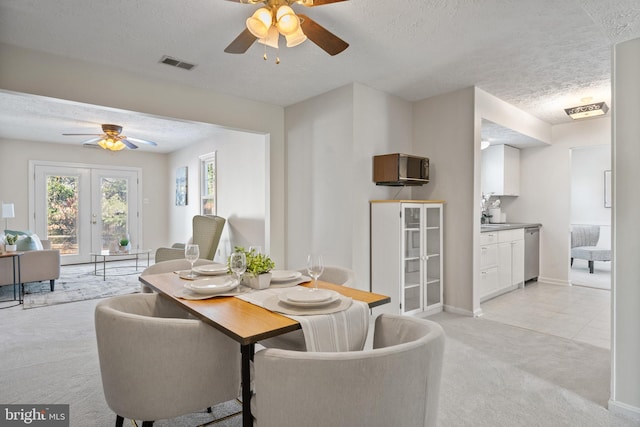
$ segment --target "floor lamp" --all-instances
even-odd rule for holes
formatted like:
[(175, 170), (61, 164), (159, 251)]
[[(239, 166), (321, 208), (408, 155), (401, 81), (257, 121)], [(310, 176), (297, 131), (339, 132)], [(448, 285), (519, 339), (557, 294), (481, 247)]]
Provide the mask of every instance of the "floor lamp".
[(14, 204), (12, 203), (2, 203), (2, 216), (5, 220), (5, 230), (8, 229), (8, 220), (9, 218), (13, 218), (15, 217), (14, 208)]

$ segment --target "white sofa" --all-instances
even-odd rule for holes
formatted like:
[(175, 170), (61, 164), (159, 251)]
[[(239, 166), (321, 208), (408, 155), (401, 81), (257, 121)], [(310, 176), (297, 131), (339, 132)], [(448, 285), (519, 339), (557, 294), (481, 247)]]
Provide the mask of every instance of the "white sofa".
[[(35, 250), (25, 251), (20, 258), (20, 280), (21, 284), (33, 282), (49, 281), (51, 291), (54, 291), (55, 285), (55, 280), (59, 279), (60, 275), (60, 254), (59, 250), (52, 250), (49, 240), (42, 240), (43, 250)], [(0, 285), (13, 285), (13, 266), (11, 257), (0, 258)]]

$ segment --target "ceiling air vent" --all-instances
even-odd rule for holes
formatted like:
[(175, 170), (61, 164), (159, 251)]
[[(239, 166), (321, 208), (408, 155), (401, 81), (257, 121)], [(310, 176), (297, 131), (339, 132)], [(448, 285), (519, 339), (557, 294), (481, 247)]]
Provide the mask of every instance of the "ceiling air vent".
[(165, 64), (180, 68), (187, 70), (189, 70), (193, 69), (196, 65), (168, 56), (164, 55), (159, 62)]

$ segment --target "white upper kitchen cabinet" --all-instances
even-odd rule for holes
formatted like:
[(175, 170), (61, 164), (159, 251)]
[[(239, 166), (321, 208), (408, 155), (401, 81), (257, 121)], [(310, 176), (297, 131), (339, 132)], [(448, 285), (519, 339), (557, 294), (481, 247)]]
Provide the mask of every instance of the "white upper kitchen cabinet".
[(492, 145), (482, 151), (482, 193), (487, 195), (506, 196), (518, 196), (520, 184), (520, 153), (519, 149), (506, 145)]

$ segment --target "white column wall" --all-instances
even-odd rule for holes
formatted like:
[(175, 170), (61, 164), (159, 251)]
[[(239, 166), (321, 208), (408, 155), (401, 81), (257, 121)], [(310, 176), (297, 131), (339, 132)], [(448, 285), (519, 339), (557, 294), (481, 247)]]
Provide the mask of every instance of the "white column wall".
[(476, 221), (479, 232), (479, 218), (476, 214), (481, 199), (475, 197), (475, 192), (479, 193), (480, 180), (479, 175), (476, 180), (475, 151), (476, 144), (478, 152), (480, 142), (475, 140), (474, 132), (476, 119), (474, 104), (475, 92), (472, 87), (416, 102), (414, 108), (414, 154), (430, 157), (430, 183), (412, 190), (414, 199), (445, 199), (444, 208), (444, 303), (447, 310), (469, 315), (474, 314), (473, 291), (474, 267), (474, 229)]
[(324, 253), (325, 263), (353, 268), (357, 277), (357, 288), (369, 289), (369, 200), (389, 198), (401, 191), (409, 197), (409, 190), (376, 186), (372, 180), (372, 155), (411, 150), (411, 103), (359, 84), (353, 84), (329, 92), (286, 108), (287, 161), (288, 191), (287, 266), (293, 269), (306, 266), (306, 256), (311, 250)]
[(638, 326), (640, 322), (640, 264), (637, 259), (640, 251), (640, 195), (638, 188), (640, 181), (640, 169), (638, 165), (640, 154), (640, 79), (640, 38), (616, 45), (614, 52), (613, 92), (613, 197), (614, 209), (612, 292), (613, 315), (612, 352), (612, 393), (609, 407), (612, 411), (625, 414), (640, 422), (640, 335)]

